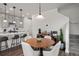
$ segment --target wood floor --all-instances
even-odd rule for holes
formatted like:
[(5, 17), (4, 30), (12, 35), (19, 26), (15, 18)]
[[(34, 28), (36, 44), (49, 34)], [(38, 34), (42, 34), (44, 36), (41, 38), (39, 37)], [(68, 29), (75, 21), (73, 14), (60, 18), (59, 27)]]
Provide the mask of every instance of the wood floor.
[[(23, 56), (23, 52), (21, 46), (16, 46), (18, 47), (11, 48), (11, 49), (0, 52), (0, 56)], [(78, 54), (73, 53), (65, 54), (65, 52), (64, 51), (60, 51), (59, 54), (59, 56), (79, 56)]]
[(18, 46), (13, 48), (0, 52), (0, 56), (23, 56), (23, 52), (21, 46)]

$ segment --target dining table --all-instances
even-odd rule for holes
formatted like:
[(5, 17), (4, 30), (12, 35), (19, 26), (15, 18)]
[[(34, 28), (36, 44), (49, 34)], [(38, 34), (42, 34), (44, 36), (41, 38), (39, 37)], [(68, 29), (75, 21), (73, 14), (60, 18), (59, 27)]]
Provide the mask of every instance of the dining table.
[[(29, 45), (35, 48), (39, 48), (40, 54), (40, 56), (43, 56), (43, 49), (46, 48), (47, 48), (53, 45), (54, 43), (55, 45), (55, 41), (53, 40), (51, 40), (47, 38), (31, 38), (29, 39), (26, 40), (28, 41), (24, 41), (29, 44), (31, 44)], [(42, 40), (39, 40), (40, 39)]]

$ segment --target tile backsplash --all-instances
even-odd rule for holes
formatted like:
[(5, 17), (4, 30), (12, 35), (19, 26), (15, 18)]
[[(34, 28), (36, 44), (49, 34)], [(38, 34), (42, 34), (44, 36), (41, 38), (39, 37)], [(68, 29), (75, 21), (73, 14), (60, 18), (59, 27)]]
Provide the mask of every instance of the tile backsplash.
[(9, 21), (5, 23), (3, 22), (4, 18), (4, 15), (2, 14), (0, 14), (0, 28), (6, 28), (10, 27), (10, 25), (16, 26), (18, 28), (23, 28), (23, 24), (20, 24), (20, 22), (23, 22), (24, 18), (21, 19), (20, 17), (15, 17), (16, 24), (8, 24), (13, 22), (12, 21), (14, 20), (14, 17), (12, 15), (8, 15), (7, 14), (6, 19)]

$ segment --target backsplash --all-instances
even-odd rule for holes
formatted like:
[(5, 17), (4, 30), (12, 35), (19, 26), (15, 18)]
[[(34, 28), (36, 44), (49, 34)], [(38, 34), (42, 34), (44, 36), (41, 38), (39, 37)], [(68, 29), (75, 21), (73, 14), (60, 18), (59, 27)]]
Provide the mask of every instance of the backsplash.
[(13, 25), (18, 28), (23, 28), (23, 24), (20, 24), (20, 22), (23, 22), (24, 18), (20, 19), (22, 18), (16, 16), (15, 20), (16, 22), (16, 24), (9, 24), (12, 23), (14, 19), (12, 15), (8, 15), (6, 16), (8, 21), (8, 22), (5, 23), (3, 22), (4, 18), (4, 14), (0, 14), (0, 28), (7, 28), (11, 26), (9, 25)]

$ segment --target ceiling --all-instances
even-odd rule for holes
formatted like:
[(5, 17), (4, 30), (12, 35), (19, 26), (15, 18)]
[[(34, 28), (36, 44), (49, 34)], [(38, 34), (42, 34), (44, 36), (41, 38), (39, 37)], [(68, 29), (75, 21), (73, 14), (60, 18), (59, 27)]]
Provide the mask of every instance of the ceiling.
[[(7, 3), (7, 13), (13, 14), (13, 10), (11, 10), (13, 6), (16, 6), (16, 15), (20, 15), (20, 14), (19, 11), (20, 13), (19, 9), (22, 8), (23, 10), (23, 15), (26, 16), (31, 16), (38, 13), (38, 8), (39, 4), (37, 3)], [(58, 8), (65, 5), (70, 5), (67, 3), (43, 3), (41, 4), (42, 8), (42, 12), (43, 12), (54, 9), (54, 8)], [(0, 3), (0, 7), (4, 13), (4, 7), (2, 3)]]
[(75, 23), (79, 23), (79, 3), (75, 3), (71, 4), (67, 6), (58, 8), (58, 12), (59, 12), (68, 17), (69, 17), (70, 22)]
[[(79, 17), (79, 3), (41, 3), (42, 11), (43, 12), (45, 12), (53, 9), (58, 8), (58, 11), (64, 15), (70, 17), (72, 19), (78, 19)], [(32, 15), (38, 14), (38, 9), (39, 11), (38, 7), (39, 9), (38, 5), (39, 7), (39, 3), (7, 3), (7, 11), (9, 14), (13, 14), (13, 10), (11, 10), (13, 6), (16, 6), (16, 11), (15, 12), (17, 13), (14, 13), (18, 16), (20, 16), (20, 11), (18, 10), (22, 8), (23, 10), (23, 14), (26, 18), (27, 17), (31, 18)], [(0, 5), (0, 12), (4, 12), (4, 6), (1, 2)]]

